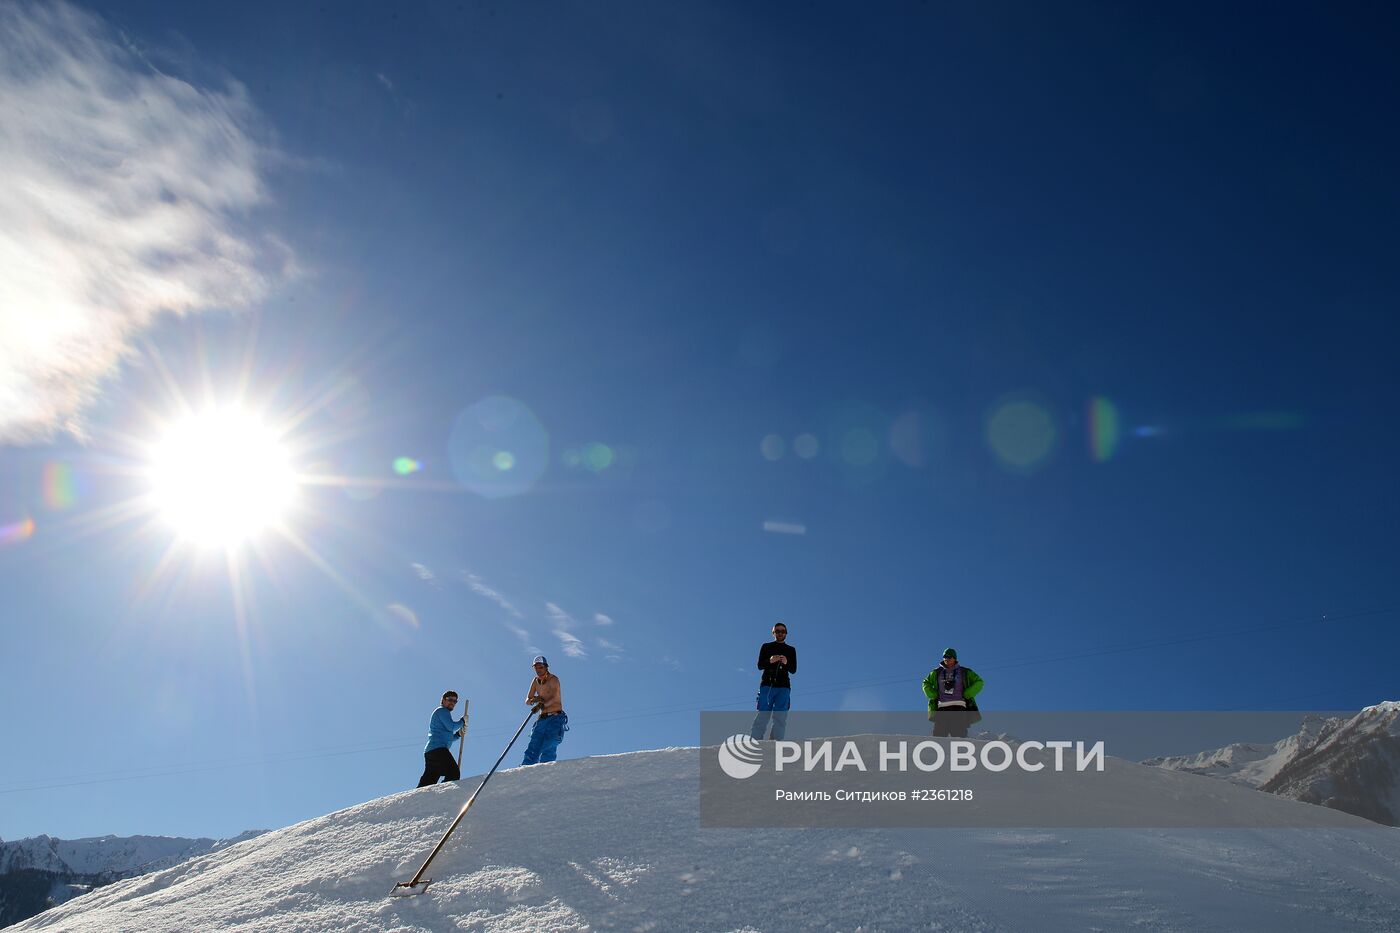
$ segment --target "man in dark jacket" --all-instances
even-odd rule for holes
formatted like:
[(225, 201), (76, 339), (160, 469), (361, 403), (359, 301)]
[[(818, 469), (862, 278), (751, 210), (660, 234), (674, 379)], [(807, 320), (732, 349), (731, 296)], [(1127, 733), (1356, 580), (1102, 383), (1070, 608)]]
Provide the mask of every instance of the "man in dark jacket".
[(756, 703), (757, 713), (751, 731), (751, 738), (763, 740), (772, 721), (771, 738), (779, 741), (784, 737), (791, 690), (790, 676), (797, 672), (797, 654), (795, 648), (786, 644), (787, 630), (785, 623), (778, 621), (772, 629), (774, 640), (763, 644), (759, 651), (757, 667), (763, 672)]
[(923, 689), (928, 700), (929, 718), (934, 724), (932, 735), (966, 738), (969, 725), (981, 719), (974, 697), (983, 689), (984, 681), (974, 671), (959, 664), (956, 650), (950, 647), (945, 650), (941, 664), (923, 680)]

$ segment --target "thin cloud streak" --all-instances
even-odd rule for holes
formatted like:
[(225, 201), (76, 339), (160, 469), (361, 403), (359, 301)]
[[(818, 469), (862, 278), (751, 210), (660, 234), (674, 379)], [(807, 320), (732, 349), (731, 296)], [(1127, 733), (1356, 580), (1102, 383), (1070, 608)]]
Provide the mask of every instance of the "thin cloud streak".
[(524, 619), (523, 613), (498, 591), (486, 584), (484, 580), (477, 575), (469, 571), (461, 571), (459, 577), (473, 592), (495, 603), (502, 609), (517, 619)]
[(504, 622), (504, 627), (518, 638), (521, 642), (527, 653), (534, 655), (540, 654), (540, 650), (533, 642), (532, 637), (527, 630), (522, 627), (509, 622)]
[(581, 640), (570, 631), (575, 622), (569, 614), (556, 604), (552, 602), (546, 602), (546, 609), (554, 626), (553, 633), (560, 641), (561, 649), (567, 656), (582, 659), (587, 657), (587, 651)]
[(606, 652), (605, 658), (610, 661), (622, 661), (625, 654), (625, 650), (622, 646), (600, 637), (596, 639), (599, 646)]
[[(242, 86), (232, 83), (221, 90), (206, 90), (155, 71), (99, 17), (64, 3), (0, 2), (0, 185), (0, 345), (0, 443), (46, 441), (61, 432), (84, 437), (83, 413), (160, 313), (184, 314), (249, 306), (263, 298), (271, 286), (271, 241), (255, 242), (239, 228), (243, 217), (267, 198), (262, 168), (269, 154), (253, 137), (261, 121)], [(279, 275), (291, 273), (290, 255), (282, 254)]]

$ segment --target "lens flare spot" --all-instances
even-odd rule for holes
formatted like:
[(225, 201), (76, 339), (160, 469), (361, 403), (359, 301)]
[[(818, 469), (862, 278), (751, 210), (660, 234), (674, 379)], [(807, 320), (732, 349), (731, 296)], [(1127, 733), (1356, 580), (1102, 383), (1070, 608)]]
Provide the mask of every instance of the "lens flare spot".
[(811, 460), (818, 455), (820, 448), (819, 440), (815, 434), (803, 433), (793, 439), (793, 450), (796, 456), (805, 460)]
[(879, 457), (880, 444), (873, 431), (863, 427), (848, 430), (842, 437), (840, 445), (841, 455), (845, 462), (856, 467), (865, 467), (871, 465)]
[(1054, 450), (1057, 438), (1057, 429), (1052, 415), (1040, 404), (1027, 400), (1013, 400), (1002, 403), (991, 415), (986, 425), (986, 439), (993, 453), (1003, 466), (1015, 472), (1032, 472), (1044, 464)]
[(1096, 396), (1089, 400), (1087, 408), (1087, 439), (1090, 453), (1093, 460), (1101, 463), (1111, 459), (1116, 452), (1121, 439), (1121, 422), (1117, 408), (1108, 398)]
[(423, 464), (418, 460), (408, 457), (398, 457), (393, 462), (393, 469), (395, 473), (401, 476), (406, 476), (423, 470)]
[(386, 606), (386, 613), (405, 626), (416, 630), (420, 628), (420, 622), (415, 612), (403, 604), (393, 603)]
[(868, 486), (882, 479), (886, 474), (891, 457), (887, 456), (884, 442), (890, 431), (892, 418), (868, 403), (852, 400), (840, 404), (832, 410), (827, 422), (824, 446), (827, 460), (838, 469), (839, 475), (844, 482), (855, 487)]
[(763, 457), (770, 461), (777, 461), (785, 455), (785, 441), (780, 435), (770, 434), (764, 437), (760, 445), (760, 451)]
[(50, 462), (44, 466), (42, 478), (43, 497), (46, 505), (51, 509), (62, 510), (72, 507), (77, 502), (77, 485), (73, 470), (68, 464), (60, 462)]
[(570, 448), (565, 450), (561, 456), (561, 461), (567, 468), (574, 469), (580, 467), (583, 461), (582, 453), (577, 448)]
[(21, 543), (33, 536), (36, 529), (36, 525), (33, 519), (28, 516), (18, 521), (7, 524), (0, 525), (0, 546), (4, 546)]
[(584, 448), (582, 454), (582, 461), (584, 466), (591, 471), (597, 473), (607, 469), (614, 463), (615, 453), (608, 445), (600, 443), (589, 443)]
[(763, 531), (776, 534), (795, 535), (806, 535), (807, 527), (804, 523), (776, 520), (765, 520), (762, 524)]
[(498, 451), (493, 455), (492, 460), (493, 465), (498, 471), (505, 472), (514, 468), (516, 462), (513, 454), (508, 451)]
[(943, 419), (935, 413), (921, 410), (910, 410), (896, 418), (889, 428), (889, 444), (896, 457), (911, 468), (920, 468), (927, 465), (935, 456), (945, 448), (947, 432)]
[[(449, 442), (449, 461), (455, 478), (466, 488), (486, 498), (501, 498), (523, 494), (533, 487), (549, 466), (549, 440), (546, 431), (529, 408), (523, 402), (504, 396), (490, 396), (468, 407), (456, 419)], [(509, 466), (503, 469), (498, 456), (506, 452), (511, 458)]]

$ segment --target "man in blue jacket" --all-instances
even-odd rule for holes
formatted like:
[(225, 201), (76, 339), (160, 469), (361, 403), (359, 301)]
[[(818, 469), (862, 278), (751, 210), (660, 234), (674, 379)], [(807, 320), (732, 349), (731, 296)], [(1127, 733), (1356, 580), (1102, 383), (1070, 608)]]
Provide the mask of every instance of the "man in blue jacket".
[(466, 727), (466, 716), (459, 720), (452, 720), (452, 713), (458, 700), (456, 692), (448, 691), (442, 695), (441, 705), (431, 714), (429, 736), (424, 752), (425, 768), (418, 784), (419, 788), (438, 783), (440, 777), (452, 782), (460, 779), (459, 767), (451, 751), (451, 747), (455, 739), (462, 734)]

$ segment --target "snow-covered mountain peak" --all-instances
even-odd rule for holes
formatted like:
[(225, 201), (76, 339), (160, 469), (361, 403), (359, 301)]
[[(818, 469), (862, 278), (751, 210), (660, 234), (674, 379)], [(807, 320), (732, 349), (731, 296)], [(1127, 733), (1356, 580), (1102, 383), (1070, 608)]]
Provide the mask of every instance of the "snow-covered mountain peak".
[(1223, 779), (1313, 804), (1322, 805), (1390, 825), (1400, 825), (1400, 701), (1388, 701), (1367, 707), (1351, 717), (1307, 715), (1296, 732), (1271, 746), (1238, 744), (1193, 755), (1148, 759), (1144, 764)]

